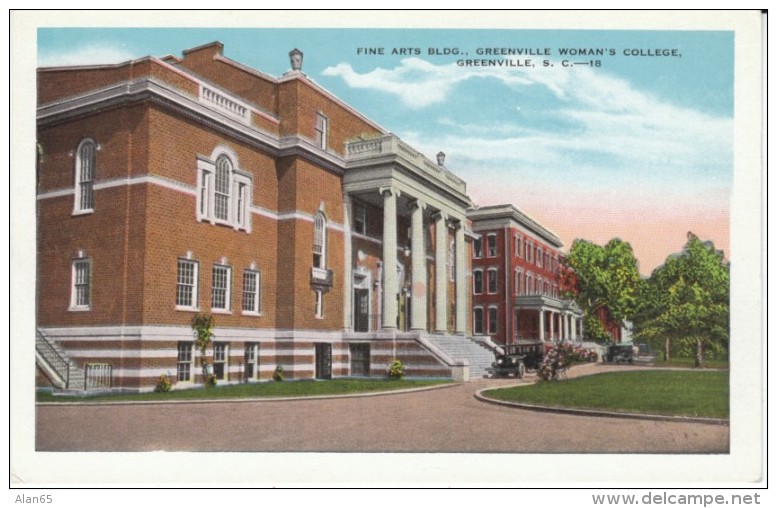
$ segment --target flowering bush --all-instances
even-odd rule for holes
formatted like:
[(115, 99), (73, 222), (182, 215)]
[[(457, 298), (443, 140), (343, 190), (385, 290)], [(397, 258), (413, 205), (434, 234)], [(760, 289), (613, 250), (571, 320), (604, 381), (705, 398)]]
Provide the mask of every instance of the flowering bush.
[(394, 359), (388, 368), (388, 375), (389, 379), (396, 380), (401, 379), (404, 375), (405, 368), (402, 362), (398, 359)]
[(554, 380), (561, 376), (573, 363), (598, 361), (598, 355), (595, 350), (590, 350), (568, 343), (560, 343), (555, 345), (547, 351), (538, 369), (538, 377), (543, 380)]
[(172, 383), (170, 379), (166, 374), (161, 374), (155, 387), (154, 391), (160, 393), (166, 393), (171, 391), (172, 387)]
[(279, 365), (275, 367), (275, 369), (272, 377), (274, 381), (278, 381), (279, 382), (284, 380), (284, 374), (283, 367)]

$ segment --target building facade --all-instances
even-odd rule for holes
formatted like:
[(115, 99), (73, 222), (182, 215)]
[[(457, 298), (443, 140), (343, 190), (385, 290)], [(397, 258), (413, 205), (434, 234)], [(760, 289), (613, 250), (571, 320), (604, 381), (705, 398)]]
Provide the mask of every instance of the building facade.
[(181, 387), (202, 383), (200, 354), (194, 348), (191, 319), (201, 312), (214, 315), (216, 326), (212, 354), (213, 372), (223, 384), (267, 380), (278, 365), (290, 379), (383, 375), (392, 358), (403, 360), (410, 376), (467, 377), (468, 361), (448, 354), (440, 344), (442, 337), (472, 335), (471, 267), (473, 234), (466, 212), (472, 205), (464, 182), (445, 167), (444, 153), (432, 161), (313, 82), (302, 71), (302, 52), (290, 52), (291, 71), (276, 78), (228, 59), (218, 42), (184, 51), (183, 56), (149, 57), (109, 66), (46, 68), (38, 70), (37, 253), (37, 354), (39, 375), (58, 385), (70, 385), (57, 357), (86, 374), (85, 387), (99, 371), (113, 389), (132, 391), (152, 390), (160, 375), (169, 375)]
[(546, 345), (555, 341), (581, 341), (583, 334), (582, 312), (573, 301), (562, 297), (565, 288), (560, 286), (560, 265), (563, 261), (562, 242), (556, 235), (527, 215), (511, 205), (499, 205), (474, 208), (467, 214), (478, 237), (474, 242), (472, 266), (473, 310), (473, 332), (475, 336), (488, 335), (496, 344), (519, 345), (522, 352), (542, 351)]

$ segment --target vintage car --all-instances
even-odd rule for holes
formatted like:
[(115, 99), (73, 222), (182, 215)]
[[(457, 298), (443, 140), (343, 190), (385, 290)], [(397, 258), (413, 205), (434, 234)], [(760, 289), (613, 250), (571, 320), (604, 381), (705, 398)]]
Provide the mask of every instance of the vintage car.
[(524, 363), (526, 356), (525, 354), (518, 353), (516, 347), (504, 346), (504, 354), (496, 353), (495, 359), (488, 371), (495, 377), (506, 377), (513, 376), (519, 378), (523, 378), (526, 371), (526, 367)]
[(608, 346), (604, 357), (604, 361), (610, 363), (633, 363), (634, 355), (634, 349), (631, 343), (626, 344), (622, 343), (620, 344), (612, 344)]

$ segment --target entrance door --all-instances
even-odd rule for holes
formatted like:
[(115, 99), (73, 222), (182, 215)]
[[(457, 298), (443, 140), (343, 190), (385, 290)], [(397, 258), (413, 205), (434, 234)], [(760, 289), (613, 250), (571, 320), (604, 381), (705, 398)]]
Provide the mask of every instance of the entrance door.
[(354, 332), (369, 332), (369, 289), (364, 289), (354, 288)]
[(315, 377), (318, 379), (332, 379), (332, 344), (321, 344), (316, 344), (315, 351)]

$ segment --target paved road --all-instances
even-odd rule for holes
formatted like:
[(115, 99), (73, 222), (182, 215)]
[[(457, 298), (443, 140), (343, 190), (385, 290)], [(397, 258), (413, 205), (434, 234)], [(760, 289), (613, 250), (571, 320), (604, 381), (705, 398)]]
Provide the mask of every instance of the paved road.
[[(488, 386), (516, 383), (503, 380), (479, 380), (437, 390), (369, 397), (316, 400), (227, 402), (214, 404), (116, 405), (84, 406), (57, 405), (38, 406), (36, 412), (36, 447), (38, 451), (252, 451), (345, 452), (449, 452), (582, 453), (586, 452), (671, 453), (727, 453), (729, 449), (729, 426), (580, 416), (537, 412), (498, 406), (478, 401), (472, 396), (476, 390)], [(594, 365), (580, 368), (570, 375), (609, 369)]]

